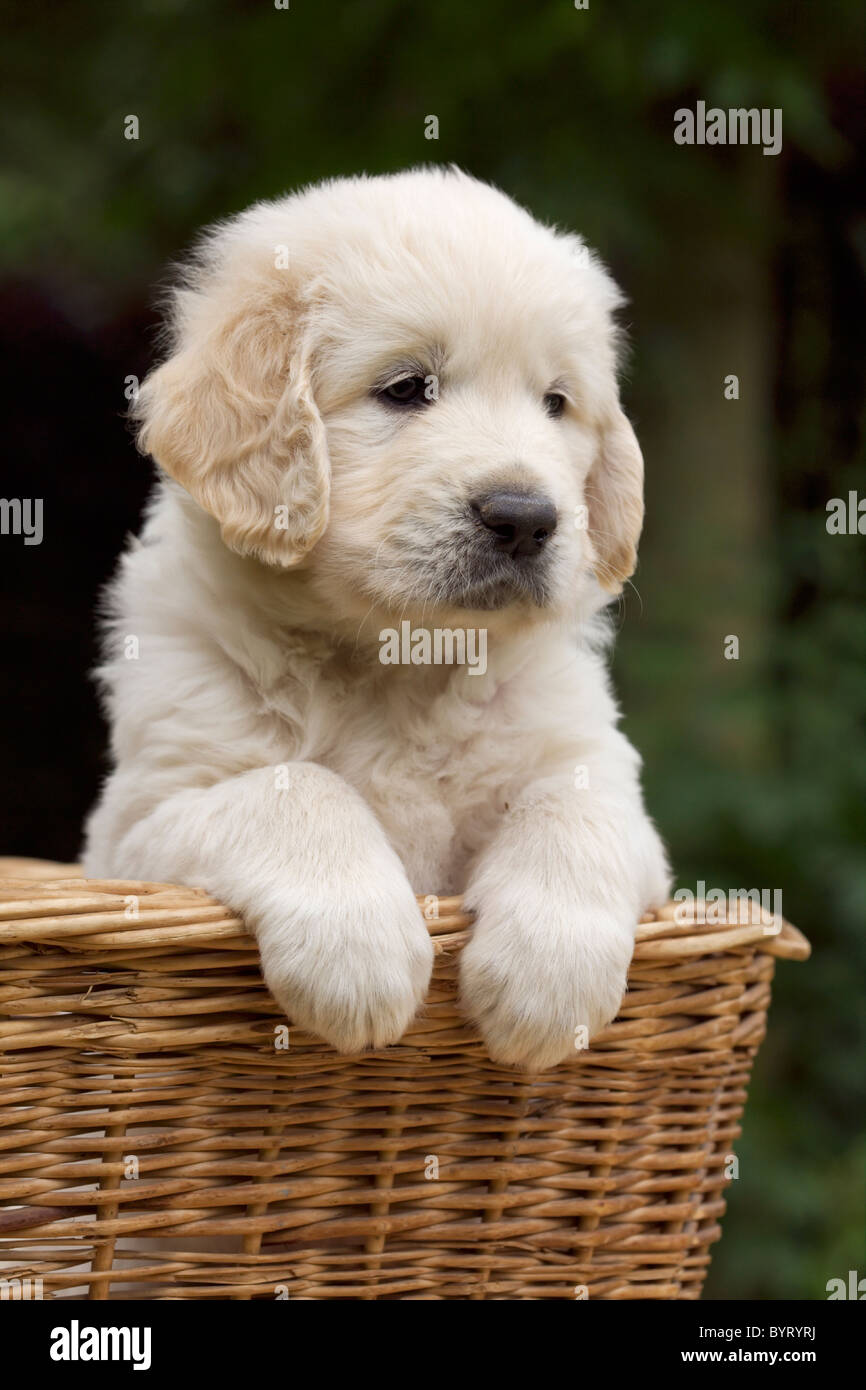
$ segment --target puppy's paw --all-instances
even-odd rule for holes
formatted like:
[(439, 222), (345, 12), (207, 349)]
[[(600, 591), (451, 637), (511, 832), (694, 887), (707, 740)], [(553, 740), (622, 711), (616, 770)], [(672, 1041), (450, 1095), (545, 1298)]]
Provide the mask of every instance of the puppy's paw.
[(319, 902), (317, 910), (309, 901), (287, 919), (260, 921), (257, 931), (265, 981), (291, 1022), (324, 1039), (342, 1053), (353, 1054), (395, 1043), (403, 1036), (426, 995), (433, 963), (433, 946), (410, 886), (398, 880), (395, 885), (378, 884), (376, 890), (363, 893), (362, 887), (347, 900)]
[(463, 953), (461, 964), (461, 1005), (465, 1014), (478, 1027), (493, 1061), (539, 1072), (572, 1057), (617, 1015), (623, 996), (634, 943), (634, 921), (618, 918), (608, 910), (540, 901), (531, 917), (493, 905), (480, 904), (473, 936)]

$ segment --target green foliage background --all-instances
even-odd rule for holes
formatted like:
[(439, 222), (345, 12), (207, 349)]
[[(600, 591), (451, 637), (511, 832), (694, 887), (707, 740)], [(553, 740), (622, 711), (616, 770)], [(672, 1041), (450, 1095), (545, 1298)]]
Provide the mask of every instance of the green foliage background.
[[(855, 0), (822, 6), (803, 0), (595, 0), (581, 12), (569, 0), (328, 3), (296, 0), (283, 12), (267, 0), (127, 0), (16, 9), (6, 27), (6, 163), (0, 178), (1, 269), (45, 284), (72, 318), (101, 330), (142, 304), (200, 225), (255, 200), (325, 176), (451, 161), (499, 184), (540, 216), (581, 230), (606, 258), (632, 299), (626, 316), (633, 346), (624, 392), (648, 459), (648, 523), (635, 588), (624, 602), (616, 668), (630, 735), (645, 754), (648, 801), (670, 844), (680, 884), (783, 888), (785, 912), (814, 942), (809, 965), (780, 964), (769, 1037), (758, 1064), (724, 1230), (706, 1296), (822, 1299), (827, 1279), (862, 1265), (864, 1144), (863, 1138), (864, 800), (866, 757), (860, 724), (864, 698), (863, 537), (826, 535), (825, 502), (858, 485), (866, 227), (857, 195), (865, 171), (854, 137), (862, 91), (862, 6)], [(673, 111), (702, 98), (709, 104), (783, 108), (784, 152), (775, 159), (754, 148), (679, 147), (673, 143)], [(740, 636), (740, 661), (723, 659), (725, 635)], [(125, 115), (140, 117), (139, 142), (122, 138)], [(739, 375), (740, 400), (724, 400), (723, 377)], [(439, 116), (439, 141), (423, 138), (426, 115)]]

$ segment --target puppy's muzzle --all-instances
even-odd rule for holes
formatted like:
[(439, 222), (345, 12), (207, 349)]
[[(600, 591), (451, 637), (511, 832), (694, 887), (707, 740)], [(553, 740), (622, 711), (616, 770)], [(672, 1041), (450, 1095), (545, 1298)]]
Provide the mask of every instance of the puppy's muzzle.
[(473, 513), (480, 524), (489, 534), (497, 553), (515, 558), (529, 557), (539, 554), (555, 531), (557, 524), (557, 512), (554, 503), (543, 494), (501, 491), (494, 491), (470, 503)]

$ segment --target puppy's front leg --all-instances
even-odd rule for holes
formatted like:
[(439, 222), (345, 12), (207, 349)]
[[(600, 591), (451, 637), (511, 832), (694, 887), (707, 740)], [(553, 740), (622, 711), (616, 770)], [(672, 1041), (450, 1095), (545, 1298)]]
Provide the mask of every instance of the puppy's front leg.
[(643, 809), (637, 784), (600, 791), (577, 790), (571, 778), (551, 778), (528, 788), (476, 865), (464, 901), (478, 916), (461, 964), (461, 998), (464, 1011), (478, 1025), (492, 1058), (502, 1063), (542, 1070), (571, 1056), (616, 1015), (623, 996), (638, 916), (650, 906), (659, 905), (667, 898), (668, 873), (661, 842)]
[[(349, 1053), (394, 1043), (402, 1036), (426, 993), (432, 965), (433, 947), (402, 865), (364, 799), (337, 775), (313, 763), (255, 769), (205, 789), (191, 789), (173, 794), (132, 828), (110, 854), (90, 852), (84, 871), (201, 885), (237, 912), (257, 936), (267, 986), (291, 1020)], [(91, 827), (91, 843), (99, 843), (101, 826)], [(105, 810), (112, 811), (110, 788)]]

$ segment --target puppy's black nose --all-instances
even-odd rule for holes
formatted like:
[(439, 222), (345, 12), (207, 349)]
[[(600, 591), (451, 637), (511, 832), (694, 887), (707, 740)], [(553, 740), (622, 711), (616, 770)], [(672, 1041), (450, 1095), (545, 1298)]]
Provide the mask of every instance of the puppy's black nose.
[(492, 534), (498, 551), (514, 556), (529, 556), (539, 552), (557, 528), (557, 512), (553, 502), (539, 494), (498, 491), (477, 499), (471, 506), (481, 522)]

